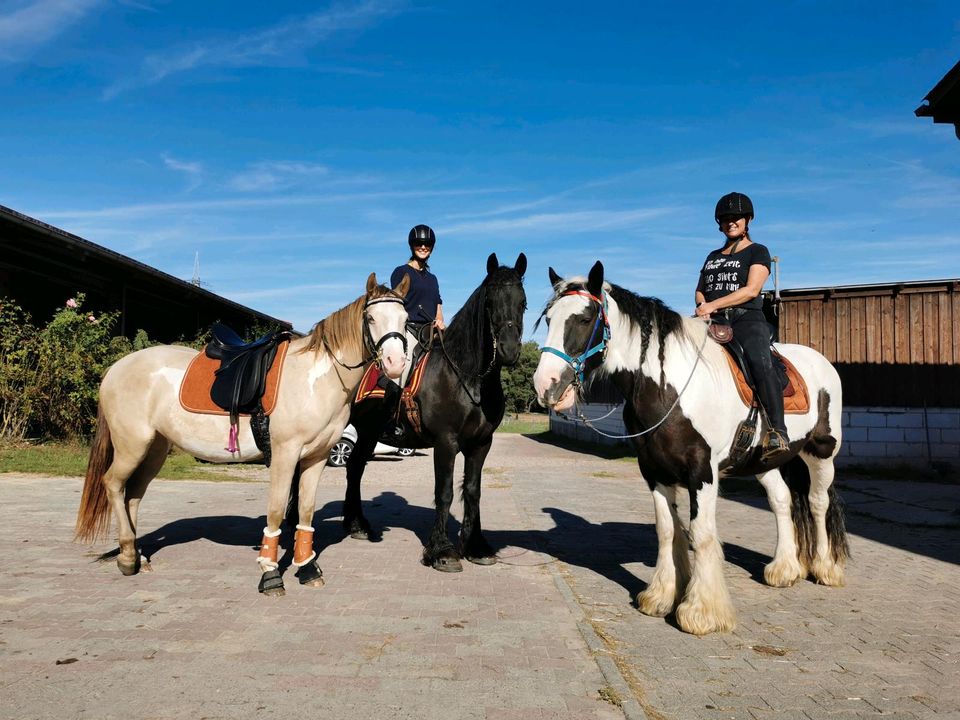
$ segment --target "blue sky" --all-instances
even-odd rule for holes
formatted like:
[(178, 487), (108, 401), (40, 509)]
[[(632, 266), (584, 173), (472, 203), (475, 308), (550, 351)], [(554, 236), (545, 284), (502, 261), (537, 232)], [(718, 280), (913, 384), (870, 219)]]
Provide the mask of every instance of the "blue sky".
[(758, 209), (751, 234), (782, 259), (782, 288), (960, 276), (960, 144), (951, 128), (912, 115), (926, 93), (960, 58), (960, 9), (955, 2), (636, 3), (512, 2), (166, 2), (158, 0), (0, 0), (0, 202), (187, 280), (199, 251), (202, 282), (212, 291), (294, 323), (301, 330), (360, 294), (370, 270), (384, 280), (407, 256), (406, 233), (414, 223), (430, 223), (439, 235), (432, 266), (440, 279), (448, 319), (481, 280), (490, 251), (512, 264), (521, 249), (528, 255), (528, 328), (549, 293), (547, 266), (565, 275), (584, 273), (599, 258), (610, 280), (688, 312), (702, 259), (720, 240), (711, 214), (718, 196), (732, 190), (748, 193)]

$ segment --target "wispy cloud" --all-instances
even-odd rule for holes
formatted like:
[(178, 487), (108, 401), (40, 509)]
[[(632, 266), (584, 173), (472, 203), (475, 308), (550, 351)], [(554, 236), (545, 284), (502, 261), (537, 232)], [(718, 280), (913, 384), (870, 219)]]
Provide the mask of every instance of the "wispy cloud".
[(185, 174), (188, 179), (188, 185), (187, 190), (190, 191), (201, 185), (201, 178), (203, 171), (203, 167), (201, 163), (195, 161), (191, 162), (179, 160), (165, 153), (162, 158), (166, 167), (172, 170)]
[[(367, 0), (355, 5), (336, 4), (322, 11), (303, 17), (289, 18), (269, 28), (230, 39), (215, 39), (199, 42), (189, 47), (170, 48), (146, 57), (136, 75), (119, 80), (104, 91), (103, 99), (110, 99), (126, 91), (154, 84), (174, 75), (202, 68), (234, 68), (286, 64), (300, 52), (316, 45), (336, 33), (347, 30), (359, 30), (397, 12), (397, 4), (388, 0)], [(360, 72), (347, 67), (344, 72)]]
[(490, 187), (440, 190), (432, 189), (401, 191), (374, 191), (362, 193), (279, 196), (265, 198), (259, 197), (221, 198), (202, 200), (146, 203), (116, 206), (98, 209), (70, 210), (28, 211), (32, 216), (47, 220), (76, 219), (118, 219), (139, 217), (173, 212), (195, 210), (249, 210), (268, 207), (307, 206), (322, 204), (335, 204), (349, 202), (407, 198), (468, 196), (510, 192), (512, 187)]
[(0, 62), (16, 62), (25, 58), (35, 49), (45, 44), (79, 21), (104, 0), (36, 0), (22, 5), (17, 9), (0, 15)]
[(229, 179), (228, 186), (239, 192), (252, 192), (275, 191), (291, 187), (301, 180), (321, 177), (329, 174), (329, 169), (324, 165), (313, 163), (289, 161), (255, 163), (246, 170)]
[(634, 226), (638, 223), (666, 215), (675, 211), (675, 207), (656, 207), (624, 210), (606, 210), (596, 209), (577, 211), (533, 214), (513, 218), (491, 219), (464, 223), (443, 228), (445, 234), (513, 232), (545, 232), (549, 231), (569, 233), (595, 231), (610, 231)]

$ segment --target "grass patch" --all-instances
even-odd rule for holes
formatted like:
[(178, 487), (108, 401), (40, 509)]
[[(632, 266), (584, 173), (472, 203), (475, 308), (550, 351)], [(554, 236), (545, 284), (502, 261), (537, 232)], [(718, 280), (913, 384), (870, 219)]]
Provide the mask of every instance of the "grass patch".
[(497, 432), (520, 434), (535, 434), (549, 431), (549, 416), (544, 413), (523, 413), (516, 415), (507, 414), (504, 418), (497, 430)]
[[(57, 476), (81, 477), (85, 475), (89, 452), (89, 446), (79, 443), (47, 443), (43, 444), (0, 445), (0, 474), (8, 472)], [(191, 456), (175, 449), (168, 457), (158, 477), (165, 479), (223, 481), (251, 480), (251, 471), (259, 466), (236, 466), (201, 463)]]

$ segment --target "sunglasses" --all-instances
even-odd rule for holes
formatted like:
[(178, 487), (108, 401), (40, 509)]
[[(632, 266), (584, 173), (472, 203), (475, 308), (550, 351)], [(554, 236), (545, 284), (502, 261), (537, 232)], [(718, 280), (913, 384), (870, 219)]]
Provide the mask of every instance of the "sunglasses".
[(413, 242), (413, 247), (426, 247), (432, 249), (433, 245), (434, 244), (424, 241)]

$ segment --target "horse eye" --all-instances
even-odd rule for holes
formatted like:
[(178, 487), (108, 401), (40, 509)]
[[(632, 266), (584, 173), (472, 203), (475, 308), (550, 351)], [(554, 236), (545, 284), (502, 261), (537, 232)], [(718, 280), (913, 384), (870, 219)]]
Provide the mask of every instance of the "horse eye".
[(368, 314), (367, 317), (367, 323), (370, 324), (375, 324), (375, 319), (373, 316)]

